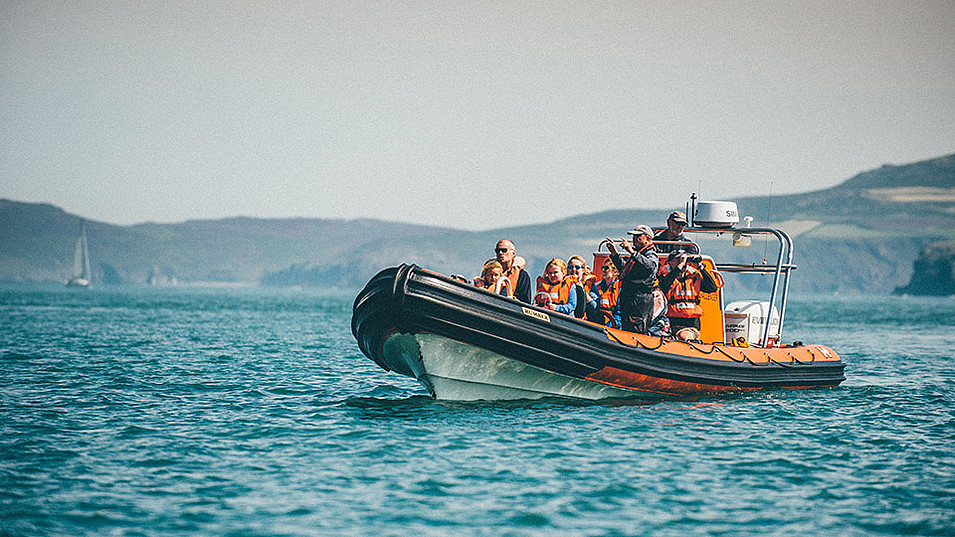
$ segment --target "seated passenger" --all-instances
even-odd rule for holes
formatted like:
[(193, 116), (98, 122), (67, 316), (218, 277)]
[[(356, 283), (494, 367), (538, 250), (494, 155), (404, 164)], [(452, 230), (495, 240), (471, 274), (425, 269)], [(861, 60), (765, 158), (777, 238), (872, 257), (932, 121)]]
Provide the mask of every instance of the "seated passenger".
[(608, 260), (601, 267), (602, 279), (593, 284), (588, 295), (589, 300), (587, 305), (588, 317), (591, 321), (600, 323), (613, 328), (621, 328), (620, 315), (617, 303), (619, 295), (620, 283), (617, 278), (618, 272), (613, 263)]
[(566, 264), (559, 258), (553, 258), (546, 266), (543, 275), (537, 278), (537, 293), (535, 297), (535, 303), (539, 306), (561, 313), (572, 315), (576, 308), (576, 294), (574, 290), (574, 280), (566, 277)]
[(481, 276), (473, 278), (473, 284), (478, 287), (493, 291), (495, 285), (497, 281), (503, 274), (503, 266), (495, 259), (486, 261), (482, 268)]
[(575, 288), (577, 305), (574, 316), (578, 318), (584, 318), (586, 314), (586, 307), (588, 299), (588, 295), (591, 287), (596, 280), (596, 277), (592, 275), (582, 257), (575, 255), (570, 257), (567, 263), (568, 271), (568, 278), (573, 280), (575, 284)]
[(523, 267), (524, 259), (516, 255), (516, 251), (513, 242), (508, 239), (502, 239), (497, 242), (494, 250), (495, 254), (495, 259), (500, 262), (504, 270), (504, 274), (510, 281), (510, 286), (513, 291), (513, 295), (519, 300), (526, 303), (531, 303), (532, 299), (532, 292), (530, 276)]
[(567, 260), (568, 274), (570, 276), (575, 276), (578, 282), (589, 292), (590, 288), (599, 278), (595, 275), (594, 275), (582, 257), (577, 255), (573, 255)]

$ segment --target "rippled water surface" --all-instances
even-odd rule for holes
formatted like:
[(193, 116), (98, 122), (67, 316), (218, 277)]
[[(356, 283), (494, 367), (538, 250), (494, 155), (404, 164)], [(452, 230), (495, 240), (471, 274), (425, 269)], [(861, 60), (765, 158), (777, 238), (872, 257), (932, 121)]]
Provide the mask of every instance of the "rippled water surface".
[(108, 288), (85, 290), (0, 286), (0, 535), (542, 535), (955, 535), (955, 358), (955, 300), (890, 297), (805, 297), (791, 300), (784, 339), (829, 344), (846, 360), (848, 380), (837, 389), (765, 392), (731, 397), (651, 403), (542, 401), (498, 403), (433, 402), (414, 380), (383, 371), (359, 353), (349, 328), (353, 292)]

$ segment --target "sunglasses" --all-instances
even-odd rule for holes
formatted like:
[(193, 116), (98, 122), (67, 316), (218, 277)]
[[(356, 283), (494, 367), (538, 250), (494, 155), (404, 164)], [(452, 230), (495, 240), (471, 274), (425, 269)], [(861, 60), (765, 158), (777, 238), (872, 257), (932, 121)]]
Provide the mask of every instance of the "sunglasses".
[(584, 266), (575, 264), (570, 264), (572, 265), (568, 265), (568, 268), (573, 270), (582, 269), (584, 268)]
[(509, 249), (507, 248), (495, 248), (494, 252), (495, 251), (497, 253), (503, 253), (509, 251)]

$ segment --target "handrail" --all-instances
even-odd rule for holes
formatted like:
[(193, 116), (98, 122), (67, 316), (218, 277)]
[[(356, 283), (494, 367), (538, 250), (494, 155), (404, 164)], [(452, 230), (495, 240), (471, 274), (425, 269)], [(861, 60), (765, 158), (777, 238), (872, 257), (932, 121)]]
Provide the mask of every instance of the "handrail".
[[(789, 285), (790, 281), (788, 271), (784, 283), (781, 301), (782, 305), (780, 313), (779, 336), (782, 342), (783, 323), (785, 318), (786, 304), (787, 306)], [(793, 249), (793, 243), (791, 238), (788, 234), (781, 230), (778, 232), (784, 237), (788, 244), (788, 250), (789, 254), (786, 265), (792, 265)]]
[[(687, 240), (685, 241), (656, 240), (652, 241), (656, 245), (663, 245), (676, 246), (691, 245), (698, 246), (697, 244)], [(663, 230), (659, 230), (653, 229), (658, 232)]]
[(788, 298), (789, 280), (791, 271), (797, 267), (792, 264), (793, 252), (793, 243), (789, 235), (782, 231), (774, 228), (735, 228), (731, 227), (723, 228), (697, 227), (685, 227), (684, 233), (704, 235), (711, 234), (722, 235), (728, 233), (744, 233), (748, 235), (773, 235), (779, 242), (779, 249), (775, 265), (750, 265), (730, 264), (716, 266), (719, 271), (746, 273), (745, 272), (773, 274), (773, 283), (769, 301), (770, 309), (767, 315), (767, 320), (763, 335), (763, 345), (768, 345), (771, 325), (770, 321), (773, 308), (779, 298), (779, 325), (778, 336), (782, 339), (783, 325)]
[[(775, 272), (777, 266), (771, 265), (762, 265), (753, 263), (755, 264), (716, 264), (716, 268), (721, 271), (730, 272), (745, 273), (749, 272), (754, 273), (762, 273)], [(795, 270), (798, 265), (783, 264), (781, 268), (785, 271)]]

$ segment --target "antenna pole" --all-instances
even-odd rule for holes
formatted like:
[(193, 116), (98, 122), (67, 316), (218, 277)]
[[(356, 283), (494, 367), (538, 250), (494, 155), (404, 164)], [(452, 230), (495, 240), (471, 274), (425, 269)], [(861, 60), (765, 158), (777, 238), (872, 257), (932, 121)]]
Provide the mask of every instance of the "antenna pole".
[(695, 210), (697, 195), (695, 192), (691, 194), (690, 201), (687, 205), (688, 223), (689, 227), (693, 227), (695, 218)]
[[(771, 179), (770, 183), (769, 194), (767, 205), (767, 213), (766, 220), (768, 226), (772, 223), (772, 208), (773, 186), (773, 182)], [(764, 263), (767, 256), (768, 244), (764, 244)]]

